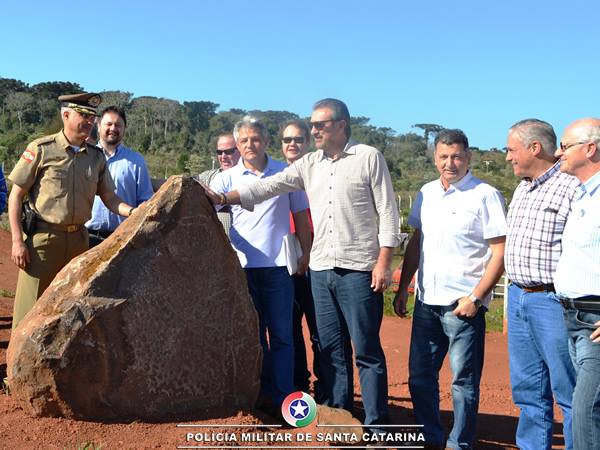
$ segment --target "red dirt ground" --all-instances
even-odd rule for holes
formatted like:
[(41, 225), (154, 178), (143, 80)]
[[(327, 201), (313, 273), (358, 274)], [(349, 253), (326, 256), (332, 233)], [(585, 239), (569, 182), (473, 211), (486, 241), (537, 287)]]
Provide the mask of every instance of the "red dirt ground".
[[(271, 424), (277, 422), (265, 414), (255, 411), (241, 411), (229, 417), (204, 420), (188, 417), (172, 423), (145, 423), (139, 422), (116, 424), (95, 423), (53, 418), (34, 418), (29, 416), (18, 406), (10, 395), (0, 392), (0, 449), (83, 449), (86, 444), (93, 443), (103, 449), (174, 449), (185, 446), (218, 445), (186, 441), (186, 434), (190, 429), (180, 428), (176, 424), (249, 424)], [(482, 380), (477, 449), (496, 449), (515, 448), (514, 441), (518, 412), (511, 400), (506, 337), (499, 333), (488, 333), (486, 339), (486, 353), (484, 373)], [(410, 320), (385, 316), (382, 329), (382, 340), (388, 363), (389, 379), (389, 390), (392, 424), (414, 424), (407, 382), (408, 349), (410, 332)], [(10, 260), (10, 234), (0, 230), (0, 287), (14, 293), (16, 285), (17, 270)], [(12, 308), (12, 298), (0, 297), (0, 376), (4, 378), (6, 371), (6, 351), (10, 335)], [(452, 420), (452, 406), (449, 388), (450, 373), (446, 363), (441, 373), (441, 404), (443, 419), (448, 427)], [(556, 425), (553, 448), (562, 448), (563, 444), (560, 425)], [(225, 431), (217, 428), (194, 428), (194, 432)], [(306, 431), (318, 432), (312, 424)], [(357, 410), (360, 405), (360, 397), (356, 396)], [(243, 431), (257, 431), (250, 428)]]

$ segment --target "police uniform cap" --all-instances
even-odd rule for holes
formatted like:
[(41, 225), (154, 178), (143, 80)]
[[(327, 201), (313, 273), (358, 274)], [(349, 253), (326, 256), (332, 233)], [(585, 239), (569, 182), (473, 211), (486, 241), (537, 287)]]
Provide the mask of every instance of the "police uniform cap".
[(59, 96), (58, 99), (61, 103), (61, 107), (66, 107), (81, 113), (97, 115), (98, 113), (98, 107), (102, 100), (101, 96), (96, 93), (81, 93), (77, 94), (68, 94)]

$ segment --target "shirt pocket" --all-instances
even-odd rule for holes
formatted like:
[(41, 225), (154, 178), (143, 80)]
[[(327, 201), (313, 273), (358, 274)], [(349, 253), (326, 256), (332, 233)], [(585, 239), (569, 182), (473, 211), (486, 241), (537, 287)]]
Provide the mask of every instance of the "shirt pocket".
[(447, 213), (447, 229), (452, 233), (462, 235), (473, 232), (477, 229), (478, 213), (477, 211), (468, 209), (450, 209)]
[(566, 220), (561, 210), (561, 204), (556, 201), (544, 201), (534, 204), (529, 212), (530, 222), (537, 225), (529, 227), (532, 245), (537, 248), (545, 248), (549, 245), (555, 244), (560, 238), (563, 232)]
[(66, 195), (69, 185), (69, 171), (67, 168), (55, 166), (49, 166), (46, 171), (40, 182), (40, 194), (47, 197), (61, 197)]

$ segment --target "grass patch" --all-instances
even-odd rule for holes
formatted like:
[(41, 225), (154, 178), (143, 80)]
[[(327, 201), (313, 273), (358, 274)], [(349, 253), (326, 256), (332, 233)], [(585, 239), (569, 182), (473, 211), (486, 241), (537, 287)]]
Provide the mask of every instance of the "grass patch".
[(0, 230), (9, 231), (10, 231), (10, 227), (7, 213), (3, 213), (1, 214), (0, 215)]
[(503, 298), (494, 298), (491, 302), (489, 306), (488, 312), (486, 314), (486, 331), (503, 331)]
[(0, 297), (13, 298), (14, 298), (15, 294), (15, 293), (9, 290), (2, 288), (0, 288)]

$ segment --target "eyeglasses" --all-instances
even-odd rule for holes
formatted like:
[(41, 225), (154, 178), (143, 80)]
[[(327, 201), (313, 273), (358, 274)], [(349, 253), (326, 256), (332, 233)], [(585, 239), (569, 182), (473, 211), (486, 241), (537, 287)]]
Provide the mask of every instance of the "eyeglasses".
[(237, 149), (238, 148), (230, 148), (228, 149), (220, 150), (216, 150), (216, 154), (220, 156), (224, 154), (226, 155), (230, 155), (234, 154)]
[(565, 151), (574, 146), (587, 143), (584, 141), (582, 142), (577, 142), (569, 144), (560, 143), (560, 149), (563, 151)]
[(296, 136), (294, 137), (283, 137), (282, 140), (283, 143), (289, 144), (293, 141), (298, 144), (302, 144), (305, 142), (305, 138), (301, 136)]
[(328, 119), (328, 120), (312, 122), (309, 123), (312, 129), (313, 127), (317, 130), (321, 130), (324, 129), (325, 125), (329, 122), (334, 122), (338, 120), (336, 119)]

